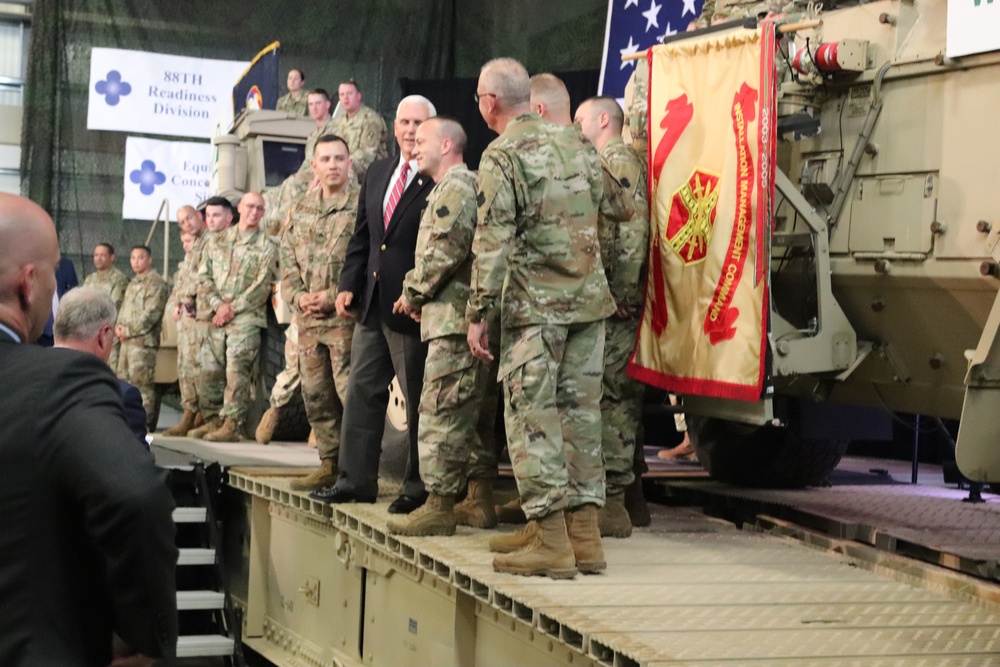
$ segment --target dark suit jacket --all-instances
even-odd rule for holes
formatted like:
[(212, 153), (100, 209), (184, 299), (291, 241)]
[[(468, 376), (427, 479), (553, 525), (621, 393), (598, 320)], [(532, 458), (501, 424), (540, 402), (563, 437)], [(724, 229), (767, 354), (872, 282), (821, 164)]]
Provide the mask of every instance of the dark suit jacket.
[(174, 505), (163, 471), (156, 469), (151, 453), (138, 446), (125, 421), (119, 387), (108, 366), (92, 355), (64, 348), (48, 349), (16, 342), (0, 330), (0, 375), (8, 385), (0, 394), (0, 663), (4, 667), (91, 667), (110, 663), (112, 630), (137, 651), (155, 657), (172, 656), (176, 650), (177, 628), (175, 573), (177, 552), (171, 515)]
[(349, 245), (339, 284), (339, 290), (353, 292), (360, 322), (367, 322), (376, 286), (379, 290), (378, 299), (379, 314), (388, 327), (397, 332), (419, 336), (419, 325), (408, 316), (401, 314), (392, 314), (392, 306), (402, 293), (402, 284), (405, 274), (414, 267), (414, 256), (420, 219), (428, 194), (434, 185), (433, 179), (419, 173), (411, 175), (411, 181), (396, 207), (386, 230), (383, 219), (383, 200), (390, 185), (389, 181), (400, 160), (398, 156), (373, 162), (367, 172), (361, 189), (355, 230)]
[(147, 432), (146, 424), (147, 414), (143, 406), (141, 394), (137, 387), (123, 380), (118, 380), (124, 408), (126, 421), (131, 431), (148, 451), (149, 446), (146, 440)]
[[(55, 271), (56, 281), (56, 290), (57, 294), (60, 299), (69, 291), (79, 285), (78, 278), (71, 260), (66, 257), (61, 257)], [(54, 315), (50, 314), (43, 330), (42, 335), (37, 342), (41, 345), (48, 347), (53, 347), (53, 337)]]

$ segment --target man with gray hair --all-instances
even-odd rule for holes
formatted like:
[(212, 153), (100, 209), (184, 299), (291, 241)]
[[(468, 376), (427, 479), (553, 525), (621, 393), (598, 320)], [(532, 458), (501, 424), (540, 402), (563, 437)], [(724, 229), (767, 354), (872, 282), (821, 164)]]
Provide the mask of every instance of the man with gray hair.
[[(531, 522), (518, 536), (496, 536), (490, 542), (496, 571), (563, 578), (603, 571), (606, 567), (596, 516), (605, 499), (599, 402), (605, 337), (604, 321), (615, 309), (602, 266), (597, 219), (605, 193), (600, 157), (575, 128), (549, 123), (530, 110), (530, 82), (522, 64), (505, 57), (485, 64), (476, 87), (479, 111), (489, 127), (500, 134), (482, 155), (478, 196), (478, 226), (473, 245), (474, 260), (467, 311), (469, 347), (477, 357), (492, 360), (487, 331), (491, 322), (500, 321), (500, 379), (504, 393), (507, 440), (522, 507)], [(608, 212), (622, 216), (624, 209)]]
[[(111, 295), (100, 287), (84, 286), (69, 291), (60, 301), (60, 307), (54, 322), (54, 335), (55, 347), (69, 348), (90, 354), (108, 363), (113, 349), (114, 333), (117, 311)], [(143, 407), (141, 393), (137, 387), (119, 378), (119, 385), (129, 427), (143, 445), (148, 447), (145, 439), (147, 434), (146, 425), (147, 413)]]
[(389, 398), (388, 387), (395, 373), (405, 398), (408, 423), (409, 447), (407, 468), (401, 495), (389, 508), (390, 513), (408, 513), (422, 505), (427, 495), (420, 477), (417, 438), (418, 410), (427, 346), (421, 342), (419, 325), (404, 314), (391, 312), (402, 291), (403, 277), (413, 266), (421, 213), (434, 180), (420, 173), (413, 155), (417, 127), (437, 112), (431, 102), (422, 96), (412, 95), (400, 100), (394, 122), (394, 132), (399, 150), (398, 156), (373, 162), (365, 176), (359, 196), (357, 220), (340, 278), (336, 304), (337, 315), (357, 318), (351, 343), (352, 357), (342, 426), (338, 479), (334, 485), (314, 492), (311, 497), (327, 502), (375, 502), (378, 489), (378, 470), (385, 415)]

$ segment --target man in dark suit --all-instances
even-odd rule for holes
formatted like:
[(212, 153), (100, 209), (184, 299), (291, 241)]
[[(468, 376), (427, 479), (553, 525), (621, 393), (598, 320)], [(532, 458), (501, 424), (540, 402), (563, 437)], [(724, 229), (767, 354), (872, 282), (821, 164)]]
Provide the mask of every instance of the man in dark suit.
[(62, 297), (72, 289), (78, 286), (79, 282), (72, 261), (65, 257), (61, 257), (55, 271), (56, 285), (55, 295), (52, 302), (52, 311), (39, 338), (35, 343), (47, 347), (52, 347), (54, 342), (53, 333), (53, 324)]
[[(55, 346), (73, 349), (93, 355), (107, 363), (113, 350), (114, 334), (117, 312), (112, 296), (101, 288), (84, 286), (70, 291), (60, 300), (60, 307), (53, 326)], [(136, 386), (119, 378), (118, 382), (128, 425), (142, 445), (148, 449), (146, 424), (147, 414), (143, 406), (141, 394)]]
[(388, 387), (394, 373), (405, 396), (410, 447), (402, 494), (389, 506), (390, 513), (408, 513), (422, 505), (427, 495), (420, 477), (417, 443), (418, 407), (427, 347), (420, 340), (419, 325), (404, 314), (392, 314), (392, 306), (401, 294), (403, 277), (413, 266), (420, 215), (434, 180), (418, 173), (416, 162), (412, 157), (417, 126), (437, 112), (428, 99), (415, 95), (404, 98), (398, 105), (393, 129), (400, 152), (396, 157), (373, 162), (366, 174), (360, 194), (357, 220), (340, 279), (336, 306), (338, 314), (358, 317), (352, 340), (352, 358), (342, 426), (338, 481), (332, 486), (312, 493), (311, 497), (328, 502), (374, 502), (378, 489), (378, 470), (385, 415), (389, 396)]
[(151, 454), (136, 445), (124, 419), (118, 385), (107, 365), (91, 355), (68, 349), (47, 349), (25, 344), (37, 340), (50, 313), (59, 253), (54, 225), (42, 208), (20, 197), (0, 193), (0, 374), (10, 386), (0, 394), (0, 601), (0, 665), (7, 667), (89, 667), (112, 664), (147, 665), (157, 658), (174, 656), (177, 638), (175, 571), (177, 557), (171, 513), (174, 507), (163, 473), (156, 470)]

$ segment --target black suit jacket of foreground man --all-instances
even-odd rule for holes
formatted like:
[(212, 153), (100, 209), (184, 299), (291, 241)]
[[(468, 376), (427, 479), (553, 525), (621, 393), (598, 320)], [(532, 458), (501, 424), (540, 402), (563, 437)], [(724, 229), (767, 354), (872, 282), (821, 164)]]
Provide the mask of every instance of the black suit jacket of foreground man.
[(0, 375), (5, 385), (0, 394), (0, 663), (4, 667), (92, 667), (110, 664), (113, 631), (135, 651), (151, 657), (172, 657), (176, 651), (177, 631), (175, 569), (178, 555), (171, 512), (175, 505), (165, 482), (166, 474), (155, 467), (152, 455), (138, 444), (125, 422), (119, 385), (107, 365), (91, 355), (67, 349), (48, 349), (17, 342), (0, 330)]

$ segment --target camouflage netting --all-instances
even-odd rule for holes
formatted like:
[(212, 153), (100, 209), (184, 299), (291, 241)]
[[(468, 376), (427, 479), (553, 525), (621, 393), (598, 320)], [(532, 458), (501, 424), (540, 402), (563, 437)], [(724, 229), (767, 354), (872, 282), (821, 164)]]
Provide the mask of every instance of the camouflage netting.
[[(116, 246), (118, 267), (127, 271), (128, 248), (147, 239), (149, 223), (120, 219), (126, 133), (86, 130), (90, 48), (107, 47), (230, 60), (250, 60), (261, 48), (278, 39), (282, 44), (282, 72), (297, 66), (307, 73), (307, 87), (323, 86), (335, 94), (337, 81), (353, 76), (362, 85), (364, 102), (390, 118), (400, 97), (400, 79), (447, 79), (476, 76), (484, 60), (501, 55), (519, 57), (531, 72), (596, 69), (600, 65), (607, 4), (605, 0), (577, 0), (544, 4), (531, 0), (354, 0), (300, 0), (295, 3), (253, 0), (237, 3), (208, 0), (198, 3), (151, 0), (36, 0), (25, 98), (22, 163), (22, 192), (51, 212), (59, 230), (62, 251), (75, 263), (81, 280), (93, 270), (90, 258), (94, 244), (107, 240)], [(157, 269), (162, 268), (163, 230), (151, 240)], [(173, 223), (171, 253), (179, 260), (180, 246)]]

